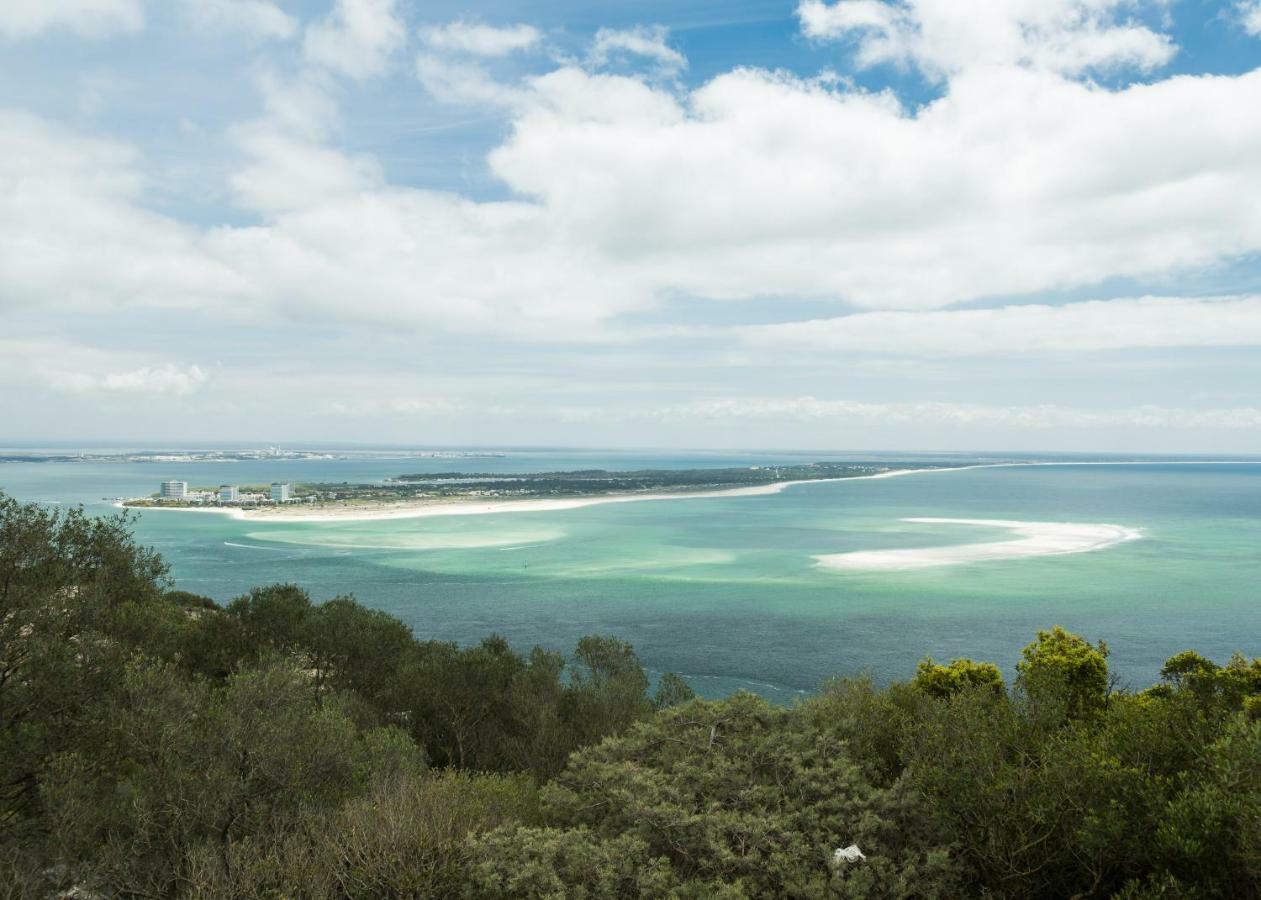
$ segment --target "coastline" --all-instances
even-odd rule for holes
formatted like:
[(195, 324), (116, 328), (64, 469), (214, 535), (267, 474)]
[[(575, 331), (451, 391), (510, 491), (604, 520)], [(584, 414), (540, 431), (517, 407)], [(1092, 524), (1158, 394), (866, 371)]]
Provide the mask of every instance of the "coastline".
[(619, 494), (572, 498), (501, 500), (405, 501), (397, 504), (333, 508), (288, 507), (251, 510), (235, 507), (128, 507), (120, 502), (114, 506), (144, 512), (154, 511), (227, 515), (231, 518), (261, 523), (271, 522), (284, 524), (371, 521), (460, 515), (560, 511), (590, 506), (617, 503), (772, 495), (797, 485), (879, 479), (931, 472), (955, 471), (1009, 465), (1002, 463), (953, 467), (898, 469), (873, 474), (837, 478), (793, 480), (752, 486), (712, 490), (670, 493)]
[(910, 517), (900, 521), (917, 524), (938, 524), (1004, 528), (1017, 535), (1012, 539), (970, 544), (954, 544), (915, 548), (848, 552), (815, 556), (816, 567), (838, 571), (882, 572), (931, 568), (964, 564), (1092, 552), (1142, 538), (1140, 530), (1121, 525), (1102, 523), (1041, 522), (1006, 520), (928, 517)]
[[(1018, 468), (1052, 466), (1125, 466), (1150, 464), (1144, 461), (1038, 461), (1034, 462), (1001, 462), (925, 468), (895, 469), (880, 473), (837, 478), (793, 480), (753, 486), (702, 491), (668, 493), (622, 494), (552, 499), (403, 501), (396, 504), (379, 504), (330, 508), (312, 508), (293, 505), (283, 508), (245, 509), (238, 507), (128, 507), (122, 502), (114, 502), (114, 507), (147, 512), (152, 511), (225, 515), (231, 518), (263, 523), (271, 522), (289, 524), (369, 521), (463, 515), (560, 511), (596, 505), (616, 503), (770, 495), (798, 485), (879, 479), (919, 474), (951, 472), (993, 468)], [(1209, 460), (1161, 461), (1173, 465), (1256, 465), (1256, 461), (1234, 460)]]

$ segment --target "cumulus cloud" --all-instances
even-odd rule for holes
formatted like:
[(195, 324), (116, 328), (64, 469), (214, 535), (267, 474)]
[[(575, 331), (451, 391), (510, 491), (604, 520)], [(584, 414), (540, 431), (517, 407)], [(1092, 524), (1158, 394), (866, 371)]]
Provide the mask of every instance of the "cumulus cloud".
[(169, 362), (159, 364), (145, 363), (141, 353), (103, 349), (61, 339), (59, 338), (0, 338), (0, 383), (48, 388), (59, 393), (78, 395), (166, 395), (181, 396), (193, 393), (209, 382), (209, 374), (197, 365), (181, 365)]
[[(1261, 103), (1261, 70), (1234, 77), (1182, 77), (1110, 91), (1043, 72), (1013, 68), (998, 78), (977, 70), (954, 76), (945, 96), (912, 113), (888, 93), (872, 94), (755, 70), (737, 70), (717, 77), (681, 98), (637, 80), (561, 69), (532, 82), (532, 103), (517, 110), (510, 137), (489, 156), (491, 167), (509, 186), (540, 203), (556, 220), (612, 257), (634, 261), (663, 289), (714, 297), (802, 295), (831, 297), (870, 307), (930, 308), (997, 294), (1014, 294), (1091, 283), (1113, 276), (1146, 277), (1219, 261), (1261, 248), (1261, 210), (1251, 201), (1261, 187), (1261, 119), (1240, 113)], [(1196, 121), (1196, 129), (1170, 127), (1179, 121)]]
[(145, 24), (141, 0), (5, 0), (0, 5), (0, 36), (11, 38), (26, 38), (54, 29), (70, 30), (84, 37), (102, 37), (114, 34), (138, 31)]
[(227, 29), (262, 38), (287, 39), (294, 37), (299, 29), (297, 20), (285, 12), (271, 0), (184, 0), (186, 9), (195, 22), (202, 27)]
[(541, 40), (541, 32), (536, 28), (527, 24), (498, 27), (462, 21), (458, 21), (422, 30), (421, 35), (426, 46), (438, 52), (459, 53), (482, 57), (500, 57), (535, 46)]
[(309, 98), (310, 82), (269, 86), (268, 115), (237, 130), (238, 140), (250, 161), (232, 180), (242, 206), (264, 215), (262, 226), (216, 229), (205, 238), (211, 256), (231, 263), (234, 272), (275, 310), (294, 317), (368, 321), (424, 329), (445, 328), (531, 336), (554, 333), (563, 324), (569, 338), (580, 338), (616, 312), (644, 305), (646, 294), (630, 274), (621, 285), (604, 280), (615, 268), (585, 257), (582, 247), (570, 244), (540, 206), (518, 202), (473, 202), (455, 194), (391, 186), (373, 158), (340, 153), (319, 141), (320, 107)]
[[(0, 245), (0, 305), (188, 306), (215, 314), (372, 321), (390, 327), (477, 329), (527, 336), (590, 337), (618, 316), (672, 299), (821, 298), (871, 309), (934, 309), (980, 298), (1086, 285), (1116, 277), (1153, 278), (1261, 251), (1261, 118), (1245, 114), (1261, 106), (1261, 70), (1234, 76), (1181, 76), (1109, 90), (1044, 69), (1013, 65), (1000, 73), (970, 69), (954, 73), (942, 97), (911, 111), (894, 96), (746, 68), (722, 74), (689, 91), (570, 66), (505, 84), (473, 77), (448, 82), (448, 91), (507, 109), (511, 129), (488, 161), (512, 199), (489, 202), (392, 184), (372, 155), (348, 153), (331, 143), (338, 110), (321, 78), (264, 79), (266, 115), (232, 132), (246, 159), (230, 180), (248, 224), (198, 228), (149, 209), (141, 159), (128, 147), (72, 133), (21, 113), (0, 114), (0, 183), (0, 228), (13, 238)], [(392, 44), (393, 5), (382, 0), (340, 0), (332, 18), (307, 33), (309, 52), (326, 28), (379, 50)], [(817, 329), (848, 334), (865, 320)]]
[(666, 73), (675, 73), (687, 67), (687, 61), (683, 55), (668, 45), (668, 30), (662, 26), (640, 26), (632, 29), (618, 29), (600, 28), (596, 34), (589, 52), (589, 62), (596, 66), (604, 66), (616, 57), (628, 55), (646, 58)]
[(1261, 346), (1261, 297), (1247, 296), (1206, 300), (1152, 297), (1080, 302), (1057, 306), (1034, 304), (985, 309), (915, 313), (897, 312), (871, 312), (836, 318), (742, 328), (737, 331), (745, 341), (755, 345), (788, 348), (809, 348), (932, 357), (967, 356), (1006, 356), (1045, 352), (1068, 352), (1144, 348), (1232, 346)]
[(307, 27), (304, 40), (304, 51), (307, 60), (354, 79), (362, 79), (383, 73), (389, 57), (405, 42), (406, 29), (398, 14), (396, 0), (336, 0), (335, 8), (324, 19)]
[(48, 372), (48, 383), (56, 390), (76, 394), (131, 394), (184, 396), (201, 388), (209, 378), (202, 369), (195, 365), (184, 368), (169, 364), (161, 367), (144, 367), (124, 372), (97, 374), (59, 370)]
[(941, 0), (802, 0), (796, 11), (806, 36), (820, 40), (851, 39), (856, 42), (858, 64), (868, 66), (884, 63), (911, 64), (933, 77), (945, 77), (965, 69), (995, 65), (1020, 65), (1069, 74), (1132, 67), (1146, 72), (1166, 64), (1177, 51), (1169, 37), (1119, 16), (1135, 7), (1131, 0), (982, 0), (965, 4)]
[(1247, 0), (1236, 5), (1240, 16), (1240, 21), (1246, 32), (1252, 35), (1261, 37), (1261, 0)]
[(146, 209), (143, 164), (134, 149), (117, 142), (88, 137), (52, 125), (29, 114), (0, 111), (0, 235), (0, 309), (74, 309), (100, 312), (127, 307), (148, 308), (218, 309), (226, 313), (245, 289), (229, 268), (206, 252), (201, 231)]

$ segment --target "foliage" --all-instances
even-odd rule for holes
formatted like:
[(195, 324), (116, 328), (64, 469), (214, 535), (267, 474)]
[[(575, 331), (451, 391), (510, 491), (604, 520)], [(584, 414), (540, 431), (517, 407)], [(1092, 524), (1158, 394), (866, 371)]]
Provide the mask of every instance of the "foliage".
[(1036, 640), (1024, 648), (1021, 661), (1017, 662), (1018, 682), (1038, 714), (1046, 718), (1061, 716), (1071, 719), (1080, 719), (1100, 712), (1106, 704), (1109, 687), (1107, 664), (1108, 649), (1104, 641), (1094, 645), (1058, 626), (1048, 631), (1038, 631)]
[[(911, 681), (879, 687), (868, 678), (833, 679), (811, 698), (786, 709), (744, 693), (719, 701), (696, 699), (681, 677), (663, 674), (651, 699), (648, 679), (631, 646), (605, 635), (583, 638), (571, 659), (539, 647), (523, 655), (494, 635), (471, 647), (417, 639), (402, 622), (344, 596), (316, 604), (298, 585), (263, 586), (226, 604), (171, 588), (162, 560), (131, 540), (127, 517), (97, 519), (0, 498), (0, 899), (91, 895), (116, 898), (581, 897), (730, 897), (1261, 898), (1261, 661), (1237, 654), (1222, 665), (1186, 650), (1167, 661), (1159, 684), (1139, 693), (1111, 690), (1106, 646), (1053, 627), (1025, 648), (1010, 692), (993, 664), (959, 658), (944, 666), (925, 658)], [(866, 861), (836, 861), (834, 851), (857, 843)]]
[(369, 897), (449, 898), (461, 895), (473, 857), (471, 837), (508, 822), (531, 822), (537, 816), (537, 792), (531, 779), (525, 776), (484, 775), (447, 771), (423, 777), (395, 777), (382, 780), (370, 790), (332, 809), (305, 808), (277, 831), (255, 840), (233, 844), (226, 855), (204, 847), (190, 857), (187, 897), (210, 899), (279, 896), (318, 898)]
[(927, 657), (919, 663), (913, 683), (916, 688), (933, 697), (947, 697), (969, 688), (988, 687), (1000, 693), (1005, 689), (1001, 673), (997, 666), (991, 663), (977, 662), (964, 658), (955, 659), (947, 665), (936, 664), (931, 657)]
[(472, 841), (473, 860), (467, 877), (474, 895), (488, 897), (545, 898), (579, 897), (590, 898), (653, 898), (666, 896), (677, 884), (666, 860), (652, 856), (646, 843), (634, 835), (615, 835), (610, 838), (598, 837), (586, 828), (568, 830), (517, 826), (498, 829)]
[[(869, 784), (840, 741), (818, 735), (797, 715), (746, 693), (721, 702), (694, 701), (668, 710), (623, 735), (576, 754), (565, 771), (543, 791), (544, 814), (551, 823), (568, 828), (568, 839), (554, 833), (548, 838), (552, 845), (582, 847), (591, 843), (591, 835), (607, 842), (633, 836), (646, 848), (647, 859), (667, 861), (679, 884), (693, 886), (702, 897), (727, 888), (752, 896), (931, 896), (944, 894), (951, 882), (946, 850), (920, 827), (924, 813), (906, 783), (880, 789)], [(830, 866), (833, 850), (857, 841), (874, 861), (844, 878)], [(597, 882), (585, 887), (598, 895)]]
[(30, 828), (37, 813), (38, 773), (45, 760), (87, 738), (102, 724), (95, 708), (113, 689), (111, 674), (121, 668), (127, 645), (143, 642), (158, 656), (170, 652), (183, 617), (178, 607), (161, 600), (166, 585), (166, 567), (154, 553), (131, 542), (126, 516), (95, 520), (76, 510), (65, 512), (17, 502), (0, 494), (0, 836)]

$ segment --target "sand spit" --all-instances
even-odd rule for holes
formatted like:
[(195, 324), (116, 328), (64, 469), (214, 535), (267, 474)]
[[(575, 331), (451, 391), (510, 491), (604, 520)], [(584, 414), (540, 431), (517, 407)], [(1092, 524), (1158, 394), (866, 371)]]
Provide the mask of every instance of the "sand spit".
[(555, 499), (502, 500), (423, 500), (384, 504), (348, 505), (334, 508), (297, 505), (256, 509), (210, 507), (206, 508), (174, 507), (135, 507), (141, 511), (188, 512), (211, 513), (258, 522), (275, 523), (310, 523), (366, 521), (463, 515), (558, 511), (614, 503), (771, 495), (796, 485), (885, 478), (929, 472), (957, 471), (963, 469), (988, 467), (988, 465), (958, 467), (892, 470), (871, 475), (789, 481), (744, 487), (692, 492), (624, 494)]
[(943, 518), (908, 518), (901, 521), (923, 524), (965, 525), (1007, 529), (1018, 536), (1010, 540), (920, 548), (861, 551), (815, 556), (817, 565), (827, 569), (858, 571), (892, 571), (1095, 551), (1140, 538), (1139, 530), (1116, 524), (1036, 522), (1004, 520)]
[[(808, 479), (709, 491), (612, 495), (558, 499), (505, 500), (422, 500), (383, 504), (347, 505), (333, 508), (295, 505), (257, 509), (165, 507), (136, 507), (143, 511), (186, 512), (210, 513), (262, 522), (289, 523), (351, 522), (443, 516), (558, 511), (611, 503), (716, 498), (775, 494), (797, 485), (844, 481), (858, 481), (915, 475), (996, 468), (1019, 468), (1049, 466), (1116, 466), (1149, 464), (1143, 461), (1053, 461), (980, 463), (956, 466), (889, 470), (876, 474), (827, 479)], [(1168, 464), (1186, 465), (1209, 464), (1255, 464), (1248, 461), (1176, 461)]]

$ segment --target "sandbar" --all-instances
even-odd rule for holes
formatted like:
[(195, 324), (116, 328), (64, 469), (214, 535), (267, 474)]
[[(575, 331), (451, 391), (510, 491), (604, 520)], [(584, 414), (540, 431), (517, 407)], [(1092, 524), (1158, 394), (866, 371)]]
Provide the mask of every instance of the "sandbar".
[(1096, 523), (1035, 522), (1007, 520), (945, 518), (906, 518), (901, 521), (924, 524), (964, 525), (1007, 529), (1018, 536), (1009, 540), (918, 548), (860, 551), (814, 556), (817, 566), (828, 569), (858, 571), (893, 571), (1096, 551), (1141, 538), (1140, 530), (1121, 525)]

